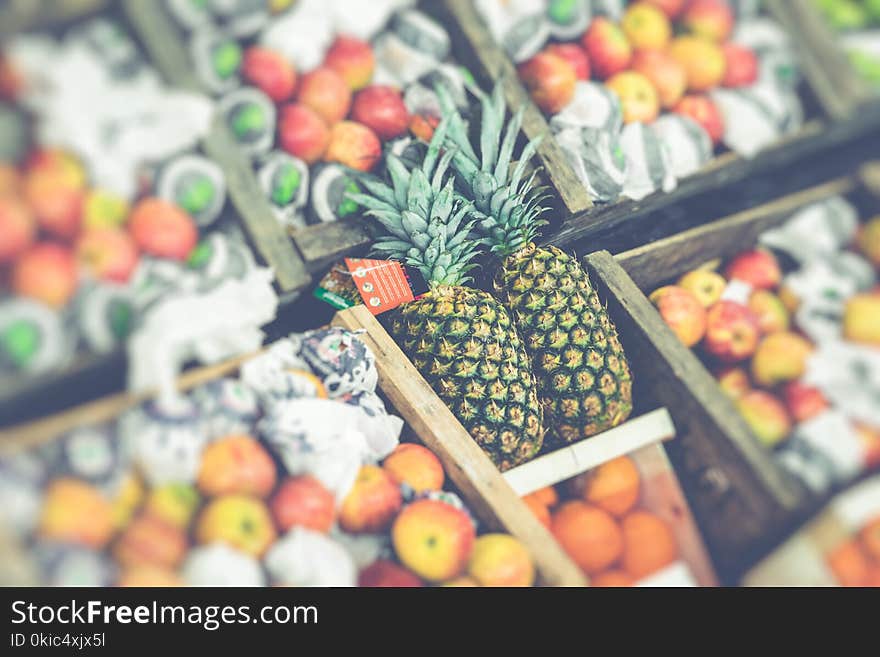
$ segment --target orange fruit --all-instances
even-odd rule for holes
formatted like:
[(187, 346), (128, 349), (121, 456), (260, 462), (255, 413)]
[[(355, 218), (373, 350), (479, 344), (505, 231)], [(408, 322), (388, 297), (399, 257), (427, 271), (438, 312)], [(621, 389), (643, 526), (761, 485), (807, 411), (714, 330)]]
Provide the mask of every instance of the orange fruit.
[(534, 497), (546, 507), (552, 507), (558, 503), (558, 494), (553, 486), (548, 486), (537, 490), (527, 495), (526, 497)]
[(636, 510), (624, 517), (621, 523), (624, 540), (624, 547), (621, 563), (624, 569), (637, 580), (651, 574), (673, 562), (678, 557), (678, 548), (672, 531), (663, 520), (651, 513), (641, 510)]
[(622, 516), (635, 506), (639, 498), (640, 486), (640, 475), (634, 462), (628, 456), (621, 456), (599, 466), (587, 473), (583, 495), (585, 500), (598, 506), (618, 517)]
[(860, 542), (865, 553), (880, 566), (880, 517), (876, 517), (863, 527), (860, 533)]
[(551, 525), (550, 518), (550, 511), (539, 499), (531, 495), (527, 495), (522, 498), (524, 502), (539, 520), (543, 524), (549, 529)]
[(596, 574), (606, 569), (618, 560), (623, 550), (623, 535), (620, 528), (614, 518), (604, 510), (581, 501), (576, 500), (565, 502), (551, 517), (551, 530), (559, 543), (572, 559), (588, 575)]
[(856, 540), (850, 540), (841, 544), (826, 556), (826, 562), (841, 585), (847, 587), (864, 586), (870, 575), (870, 563)]
[(628, 574), (622, 570), (612, 569), (599, 574), (590, 579), (590, 586), (595, 587), (630, 587), (634, 586), (634, 579)]

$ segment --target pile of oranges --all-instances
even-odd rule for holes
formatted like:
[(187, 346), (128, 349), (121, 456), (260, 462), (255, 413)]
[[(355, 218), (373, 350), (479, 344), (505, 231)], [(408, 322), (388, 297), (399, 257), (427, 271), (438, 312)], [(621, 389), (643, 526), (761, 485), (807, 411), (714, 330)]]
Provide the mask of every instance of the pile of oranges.
[(571, 558), (589, 578), (591, 586), (630, 586), (676, 561), (680, 553), (673, 533), (666, 522), (640, 505), (642, 487), (640, 472), (631, 457), (621, 456), (555, 487), (547, 487), (524, 496), (524, 501), (554, 536)]
[(826, 555), (826, 562), (841, 585), (847, 587), (880, 587), (880, 514), (871, 520), (860, 530), (856, 536), (842, 543)]

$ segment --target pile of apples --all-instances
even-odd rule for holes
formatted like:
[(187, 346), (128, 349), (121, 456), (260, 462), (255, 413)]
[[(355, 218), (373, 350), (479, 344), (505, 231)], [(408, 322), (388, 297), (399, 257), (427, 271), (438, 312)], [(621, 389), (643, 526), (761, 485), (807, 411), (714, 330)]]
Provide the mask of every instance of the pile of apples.
[(82, 281), (87, 277), (117, 283), (127, 283), (143, 254), (183, 262), (190, 254), (198, 241), (198, 230), (192, 218), (176, 205), (154, 197), (143, 197), (131, 208), (125, 200), (105, 191), (89, 186), (84, 168), (72, 154), (58, 149), (45, 148), (34, 151), (20, 168), (13, 163), (0, 163), (0, 266), (4, 288), (13, 294), (34, 299), (60, 311), (71, 299)]
[(523, 500), (552, 533), (561, 546), (589, 578), (590, 587), (625, 587), (634, 586), (679, 560), (679, 549), (673, 531), (663, 519), (646, 508), (641, 481), (641, 474), (635, 461), (630, 456), (620, 456), (556, 486), (546, 487), (525, 496)]
[[(830, 406), (820, 390), (801, 381), (815, 346), (794, 324), (794, 314), (799, 302), (795, 294), (784, 286), (782, 267), (772, 252), (758, 248), (741, 253), (730, 260), (720, 271), (698, 269), (685, 274), (673, 285), (666, 285), (652, 292), (649, 297), (666, 323), (686, 346), (697, 349), (711, 367), (723, 391), (733, 399), (737, 408), (758, 439), (769, 448), (779, 445), (790, 435), (794, 426), (815, 417)], [(880, 348), (880, 286), (855, 295), (847, 301), (842, 322), (842, 338), (849, 342)], [(862, 225), (854, 248), (880, 270), (880, 217)], [(863, 442), (868, 466), (880, 464), (880, 428), (860, 425), (856, 428)], [(745, 303), (726, 294), (731, 280), (746, 284), (752, 288)]]
[[(322, 582), (354, 583), (355, 575), (360, 586), (422, 586), (427, 583), (459, 586), (531, 586), (535, 575), (531, 558), (523, 546), (508, 534), (491, 533), (477, 536), (475, 521), (450, 493), (441, 493), (446, 475), (439, 460), (430, 450), (415, 443), (402, 443), (379, 465), (363, 465), (352, 488), (340, 503), (318, 479), (310, 475), (285, 476), (260, 441), (242, 433), (221, 438), (205, 449), (195, 485), (177, 482), (148, 489), (136, 472), (129, 473), (114, 500), (108, 499), (97, 487), (83, 480), (63, 475), (51, 481), (45, 490), (36, 533), (37, 541), (104, 552), (116, 565), (118, 586), (169, 586), (206, 583), (189, 557), (200, 550), (222, 548), (231, 561), (253, 575), (247, 583), (303, 584), (287, 580), (280, 567), (306, 559), (284, 540), (295, 532), (305, 533), (331, 560), (322, 567), (339, 571), (320, 574), (321, 567), (302, 563), (297, 568)], [(337, 540), (341, 533), (354, 537), (390, 535), (392, 549), (354, 573), (354, 562)]]
[(241, 71), (245, 80), (262, 91), (279, 106), (278, 136), (280, 148), (310, 165), (320, 161), (338, 163), (360, 171), (370, 171), (381, 157), (382, 143), (405, 134), (411, 129), (419, 135), (428, 127), (421, 117), (411, 117), (404, 103), (400, 90), (392, 86), (371, 84), (375, 65), (373, 50), (369, 43), (351, 36), (339, 35), (328, 50), (321, 65), (307, 73), (297, 72), (292, 63), (273, 50), (257, 45), (246, 48)]
[(619, 24), (604, 16), (595, 17), (579, 41), (552, 44), (519, 66), (519, 74), (535, 103), (547, 114), (557, 114), (573, 99), (577, 80), (600, 80), (620, 98), (624, 123), (639, 122), (649, 124), (663, 111), (671, 111), (691, 118), (705, 130), (715, 145), (719, 145), (724, 133), (723, 116), (706, 93), (717, 87), (737, 88), (753, 84), (758, 78), (758, 59), (752, 50), (728, 41), (735, 24), (734, 12), (725, 0), (640, 0), (628, 6)]

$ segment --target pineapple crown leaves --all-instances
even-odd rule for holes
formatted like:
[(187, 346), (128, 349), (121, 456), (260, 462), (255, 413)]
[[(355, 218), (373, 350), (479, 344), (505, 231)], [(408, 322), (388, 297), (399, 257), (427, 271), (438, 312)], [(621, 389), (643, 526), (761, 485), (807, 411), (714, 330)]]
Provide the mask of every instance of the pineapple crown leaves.
[(448, 123), (447, 142), (456, 149), (451, 162), (461, 183), (474, 203), (477, 231), (488, 240), (491, 251), (500, 257), (513, 253), (536, 238), (540, 227), (549, 223), (541, 216), (550, 209), (541, 204), (550, 196), (545, 193), (546, 187), (535, 184), (537, 171), (525, 178), (526, 169), (544, 136), (539, 136), (529, 141), (522, 150), (515, 166), (511, 168), (517, 137), (522, 124), (524, 108), (518, 109), (504, 128), (507, 107), (503, 95), (502, 83), (500, 81), (488, 95), (475, 88), (471, 90), (480, 99), (482, 114), (480, 132), (480, 158), (476, 155), (465, 124), (448, 90), (440, 83), (435, 88), (443, 114)]
[(469, 239), (477, 220), (474, 216), (473, 204), (455, 191), (453, 179), (445, 175), (455, 155), (455, 148), (442, 149), (450, 123), (444, 120), (437, 126), (421, 166), (409, 170), (394, 153), (387, 156), (386, 165), (391, 185), (369, 174), (359, 174), (358, 179), (368, 193), (346, 193), (347, 197), (367, 209), (366, 214), (376, 220), (380, 230), (373, 247), (374, 253), (399, 260), (417, 268), (428, 281), (437, 284), (460, 285), (473, 279), (466, 274), (479, 265), (472, 262), (485, 245), (485, 241)]

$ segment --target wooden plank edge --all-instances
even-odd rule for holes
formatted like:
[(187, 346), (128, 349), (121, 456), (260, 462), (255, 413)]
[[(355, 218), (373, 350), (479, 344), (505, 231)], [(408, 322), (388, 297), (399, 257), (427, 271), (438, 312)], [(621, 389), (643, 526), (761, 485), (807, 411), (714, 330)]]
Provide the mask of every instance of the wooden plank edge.
[(492, 528), (505, 530), (520, 541), (532, 555), (541, 584), (549, 586), (583, 586), (586, 582), (584, 575), (507, 483), (491, 461), (426, 382), (384, 329), (365, 307), (361, 305), (337, 313), (332, 324), (354, 331), (364, 331), (360, 336), (375, 354), (380, 387), (398, 413), (410, 426), (423, 443), (440, 458), (448, 476), (476, 514)]
[[(155, 396), (156, 390), (137, 393), (124, 392), (105, 397), (38, 420), (0, 430), (0, 456), (8, 456), (32, 447), (49, 442), (76, 428), (110, 421), (126, 410)], [(244, 362), (262, 352), (258, 351), (226, 360), (222, 362), (189, 370), (179, 377), (177, 385), (179, 391), (184, 392), (204, 383), (236, 372)]]
[(110, 4), (110, 0), (92, 0), (60, 1), (14, 0), (5, 4), (5, 8), (0, 13), (0, 39), (10, 37), (21, 32), (49, 29), (72, 23), (102, 11)]
[(522, 496), (544, 487), (554, 485), (613, 459), (630, 453), (649, 444), (670, 440), (675, 437), (675, 426), (666, 408), (660, 408), (628, 421), (607, 431), (546, 454), (503, 473), (504, 478), (517, 494)]
[(480, 67), (481, 76), (495, 82), (502, 79), (507, 104), (512, 108), (525, 107), (521, 132), (529, 139), (543, 135), (543, 140), (537, 150), (537, 157), (551, 186), (564, 205), (567, 215), (583, 213), (593, 207), (593, 203), (583, 184), (576, 176), (561, 148), (556, 141), (543, 114), (533, 102), (520, 82), (514, 64), (489, 32), (471, 0), (444, 0), (445, 9), (451, 20), (453, 37), (460, 36), (473, 55), (475, 63)]

